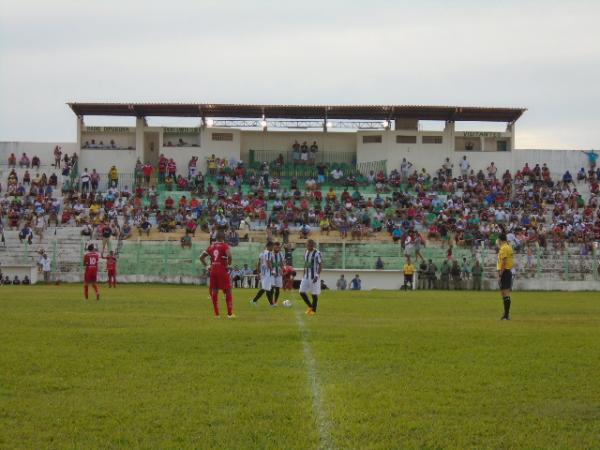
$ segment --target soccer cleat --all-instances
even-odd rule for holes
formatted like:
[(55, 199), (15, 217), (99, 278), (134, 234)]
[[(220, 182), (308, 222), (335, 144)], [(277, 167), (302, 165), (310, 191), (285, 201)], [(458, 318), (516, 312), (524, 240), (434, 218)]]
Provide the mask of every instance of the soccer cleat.
[(259, 306), (258, 305), (258, 303), (256, 301), (252, 300), (250, 300), (250, 304), (255, 307)]
[(221, 316), (219, 315), (214, 315), (213, 318), (216, 319), (220, 319)]
[(312, 308), (308, 308), (305, 313), (305, 314), (310, 315), (312, 314), (310, 313), (314, 314), (314, 312)]
[(269, 306), (273, 308), (275, 307), (278, 307), (278, 304), (276, 303), (274, 303)]
[(306, 313), (310, 316), (312, 316), (316, 314), (317, 313), (313, 310), (311, 309)]
[(235, 319), (236, 317), (236, 315), (235, 314), (234, 314), (227, 315), (227, 318), (230, 319)]
[(503, 315), (500, 320), (510, 320), (510, 318), (508, 316), (504, 315)]

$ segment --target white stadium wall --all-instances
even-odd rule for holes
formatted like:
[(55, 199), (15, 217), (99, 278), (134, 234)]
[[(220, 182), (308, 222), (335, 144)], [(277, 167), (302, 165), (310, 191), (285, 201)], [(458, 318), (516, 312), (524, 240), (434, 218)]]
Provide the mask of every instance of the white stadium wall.
[(102, 149), (80, 149), (79, 171), (83, 171), (86, 167), (90, 171), (95, 168), (98, 173), (104, 174), (108, 173), (112, 165), (115, 165), (119, 173), (133, 173), (135, 167), (136, 157), (136, 150), (124, 150)]
[(63, 154), (68, 152), (71, 156), (74, 152), (79, 154), (77, 143), (73, 142), (0, 142), (0, 164), (7, 164), (8, 158), (12, 152), (18, 157), (25, 152), (29, 157), (36, 156), (40, 157), (42, 165), (50, 165), (54, 163), (54, 149), (56, 145), (61, 146)]
[(267, 131), (243, 130), (241, 133), (241, 153), (242, 159), (247, 160), (249, 156), (249, 150), (268, 150), (277, 151), (282, 153), (291, 152), (292, 146), (296, 140), (300, 143), (306, 141), (309, 146), (315, 141), (319, 147), (319, 151), (334, 152), (356, 152), (356, 133), (352, 132), (338, 132), (300, 131)]
[[(355, 133), (281, 132), (242, 131), (234, 129), (205, 128), (200, 135), (200, 147), (158, 147), (165, 156), (174, 158), (183, 174), (191, 156), (199, 156), (199, 169), (206, 170), (206, 158), (214, 153), (216, 157), (248, 160), (248, 150), (289, 150), (294, 140), (311, 142), (316, 140), (321, 151), (356, 152), (357, 162), (386, 160), (388, 171), (399, 167), (404, 156), (413, 163), (415, 170), (424, 168), (433, 174), (448, 156), (456, 167), (454, 173), (458, 174), (458, 162), (466, 155), (473, 169), (485, 169), (491, 161), (495, 162), (499, 173), (507, 169), (514, 171), (523, 167), (526, 162), (532, 165), (546, 163), (555, 176), (570, 170), (574, 175), (581, 167), (588, 168), (587, 156), (579, 150), (551, 150), (527, 149), (502, 152), (454, 151), (454, 137), (448, 132), (419, 132), (415, 130), (361, 131)], [(53, 164), (53, 150), (56, 145), (61, 146), (63, 153), (79, 153), (81, 167), (95, 168), (101, 173), (106, 173), (113, 164), (123, 173), (132, 173), (138, 156), (143, 162), (144, 154), (142, 149), (128, 150), (104, 149), (79, 149), (76, 142), (0, 142), (0, 165), (5, 165), (11, 152), (18, 156), (25, 152), (31, 157), (35, 155), (40, 157), (43, 165)], [(443, 134), (443, 144), (421, 144), (421, 136)], [(417, 136), (417, 144), (400, 144), (396, 142), (396, 135), (408, 135), (412, 133)], [(231, 133), (231, 141), (214, 141), (212, 133)], [(382, 143), (363, 143), (363, 136), (382, 135)], [(147, 131), (157, 131), (161, 128), (148, 128)]]
[[(225, 128), (204, 128), (202, 135), (202, 140), (200, 156), (200, 170), (206, 170), (206, 162), (205, 158), (214, 155), (219, 158), (225, 158), (229, 159), (234, 158), (240, 161), (241, 157), (240, 151), (241, 141), (241, 131), (237, 129)], [(214, 140), (213, 135), (215, 133), (232, 134), (232, 141), (222, 141)]]

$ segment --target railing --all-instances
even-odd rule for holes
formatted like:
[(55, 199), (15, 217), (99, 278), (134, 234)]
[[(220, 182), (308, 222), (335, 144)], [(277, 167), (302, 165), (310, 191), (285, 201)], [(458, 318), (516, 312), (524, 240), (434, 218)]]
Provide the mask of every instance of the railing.
[[(119, 254), (119, 275), (141, 275), (167, 277), (199, 277), (204, 275), (204, 269), (198, 259), (209, 244), (205, 242), (193, 242), (191, 247), (182, 248), (179, 242), (167, 241), (125, 241)], [(515, 271), (517, 279), (558, 280), (575, 282), (580, 281), (600, 281), (598, 266), (600, 262), (598, 250), (588, 255), (577, 255), (575, 251), (566, 250), (561, 254), (554, 252), (539, 250), (529, 260), (523, 253), (515, 255)], [(385, 243), (370, 244), (349, 242), (334, 244), (320, 244), (318, 249), (322, 252), (325, 269), (358, 270), (374, 270), (377, 258), (381, 257), (385, 270), (402, 270), (405, 260), (404, 251), (399, 244)], [(453, 259), (461, 264), (464, 256), (470, 269), (476, 259), (480, 261), (484, 279), (496, 279), (496, 253), (491, 250), (454, 249)], [(232, 248), (233, 266), (241, 268), (246, 264), (253, 270), (263, 244), (243, 242)], [(81, 241), (78, 261), (60, 261), (59, 243), (52, 246), (52, 275), (56, 276), (60, 266), (76, 263), (79, 273), (83, 272), (84, 241)], [(425, 260), (431, 259), (437, 266), (437, 275), (439, 280), (441, 266), (446, 259), (446, 249), (438, 247), (427, 247), (420, 250)], [(296, 266), (301, 265), (302, 249), (297, 249), (294, 255)], [(22, 263), (32, 261), (27, 247), (22, 257)], [(414, 266), (420, 263), (412, 253)]]
[[(131, 173), (118, 173), (118, 180), (116, 186), (117, 188), (122, 189), (126, 186), (132, 191), (133, 191), (136, 182), (136, 178), (135, 174)], [(105, 191), (109, 188), (110, 184), (109, 175), (105, 173), (100, 173), (99, 178), (98, 191)], [(81, 180), (76, 174), (71, 176), (71, 185), (79, 189), (81, 188)], [(91, 181), (90, 183), (90, 190), (91, 188)]]
[(361, 162), (356, 165), (358, 172), (365, 176), (369, 175), (371, 171), (376, 174), (382, 170), (387, 176), (387, 160), (382, 160), (380, 161)]
[(309, 152), (309, 157), (314, 155), (314, 159), (307, 160), (305, 161), (293, 158), (293, 152), (289, 151), (269, 150), (250, 150), (248, 162), (251, 166), (256, 163), (261, 163), (265, 162), (270, 163), (276, 160), (281, 155), (283, 155), (284, 163), (287, 164), (302, 164), (310, 162), (332, 164), (348, 164), (352, 165), (356, 164), (356, 152), (346, 151), (342, 152), (326, 151), (319, 151), (313, 154)]

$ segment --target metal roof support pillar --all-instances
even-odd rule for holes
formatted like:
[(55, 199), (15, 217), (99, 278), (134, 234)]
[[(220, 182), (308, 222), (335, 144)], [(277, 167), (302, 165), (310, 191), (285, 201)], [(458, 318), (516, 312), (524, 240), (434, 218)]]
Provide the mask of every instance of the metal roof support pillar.
[[(136, 117), (136, 138), (135, 142), (136, 142), (135, 148), (136, 152), (136, 159), (139, 158), (144, 163), (144, 139), (145, 121), (145, 117)], [(134, 163), (135, 165), (135, 160)]]

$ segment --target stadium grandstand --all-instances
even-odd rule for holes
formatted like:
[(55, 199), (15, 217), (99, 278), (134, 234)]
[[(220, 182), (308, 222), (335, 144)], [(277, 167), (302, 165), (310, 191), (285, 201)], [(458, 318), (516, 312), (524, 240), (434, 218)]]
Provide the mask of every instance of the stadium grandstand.
[[(294, 249), (309, 237), (317, 241), (324, 258), (324, 280), (332, 288), (341, 274), (360, 274), (365, 288), (398, 288), (406, 254), (416, 256), (421, 288), (468, 289), (479, 287), (496, 289), (496, 240), (503, 227), (517, 253), (516, 282), (517, 289), (599, 289), (600, 281), (598, 243), (600, 239), (600, 170), (595, 163), (597, 151), (515, 149), (516, 123), (526, 109), (446, 106), (390, 106), (69, 103), (77, 124), (76, 141), (69, 143), (0, 142), (0, 217), (3, 237), (0, 254), (4, 276), (38, 278), (38, 259), (44, 252), (50, 257), (52, 281), (81, 281), (83, 248), (91, 241), (102, 250), (114, 249), (119, 256), (119, 280), (202, 284), (207, 278), (198, 259), (217, 229), (225, 230), (233, 251), (238, 286), (252, 286), (256, 256), (267, 239), (283, 241), (288, 262), (294, 265)], [(135, 127), (85, 125), (89, 116), (126, 116), (135, 118)], [(198, 118), (196, 127), (148, 126), (147, 117)], [(457, 131), (457, 122), (506, 124), (504, 131), (479, 130)], [(441, 125), (435, 129), (426, 129), (433, 120)]]

